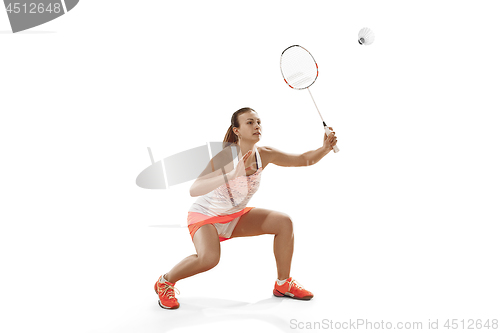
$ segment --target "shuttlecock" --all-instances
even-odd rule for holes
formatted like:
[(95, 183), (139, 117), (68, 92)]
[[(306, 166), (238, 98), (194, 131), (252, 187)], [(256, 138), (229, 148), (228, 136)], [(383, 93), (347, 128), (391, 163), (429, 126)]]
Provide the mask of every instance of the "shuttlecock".
[(368, 45), (372, 44), (375, 38), (374, 32), (370, 30), (371, 29), (364, 27), (366, 28), (361, 29), (358, 34), (358, 41), (360, 45)]

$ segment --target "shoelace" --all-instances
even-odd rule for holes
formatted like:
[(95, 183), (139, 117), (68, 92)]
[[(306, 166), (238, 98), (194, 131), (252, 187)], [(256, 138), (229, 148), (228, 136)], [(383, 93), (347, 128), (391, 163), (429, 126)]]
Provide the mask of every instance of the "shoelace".
[(290, 282), (289, 287), (290, 285), (289, 290), (293, 287), (291, 286), (295, 286), (300, 289), (304, 289), (305, 288), (296, 281), (297, 280), (292, 279)]
[(175, 298), (175, 293), (179, 294), (180, 296), (180, 291), (176, 288), (175, 287), (165, 283), (164, 286), (161, 286), (158, 288), (160, 292), (163, 297), (168, 296), (169, 299)]

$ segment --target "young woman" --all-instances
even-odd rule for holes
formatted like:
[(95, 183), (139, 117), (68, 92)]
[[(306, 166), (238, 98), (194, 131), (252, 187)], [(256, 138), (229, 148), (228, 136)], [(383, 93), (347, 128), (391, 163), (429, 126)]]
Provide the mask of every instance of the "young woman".
[[(261, 173), (269, 163), (286, 167), (310, 166), (316, 163), (329, 153), (338, 141), (333, 131), (328, 137), (324, 135), (323, 147), (300, 154), (288, 154), (274, 148), (265, 146), (261, 147), (255, 146), (262, 134), (261, 120), (252, 108), (242, 108), (232, 115), (231, 124), (224, 139), (226, 147), (213, 158), (203, 173), (193, 184), (190, 190), (191, 196), (198, 198), (188, 211), (188, 227), (197, 253), (184, 259), (156, 281), (154, 288), (159, 297), (159, 306), (166, 309), (174, 309), (180, 307), (175, 295), (175, 283), (180, 280), (208, 270), (216, 266), (220, 258), (220, 242), (232, 238), (270, 234), (274, 234), (274, 251), (277, 267), (277, 279), (274, 286), (273, 295), (280, 297), (285, 296), (302, 300), (309, 300), (314, 296), (289, 276), (290, 272), (294, 241), (292, 221), (288, 215), (276, 211), (246, 206), (250, 199), (259, 187)], [(236, 167), (233, 166), (231, 150), (239, 147), (240, 157)]]

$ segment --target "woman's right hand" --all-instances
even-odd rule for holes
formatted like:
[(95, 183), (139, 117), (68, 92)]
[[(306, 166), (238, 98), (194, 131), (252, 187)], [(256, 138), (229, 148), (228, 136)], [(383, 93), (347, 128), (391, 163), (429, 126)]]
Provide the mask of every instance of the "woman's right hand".
[(253, 150), (249, 150), (238, 162), (236, 168), (231, 171), (228, 175), (230, 180), (237, 178), (241, 176), (246, 176), (246, 171), (251, 169), (251, 167), (245, 167), (246, 162), (251, 155), (252, 151)]
[(329, 127), (329, 128), (331, 132), (327, 138), (326, 132), (324, 135), (324, 142), (323, 146), (328, 152), (332, 150), (333, 150), (333, 148), (337, 143), (337, 138), (335, 135), (335, 131), (334, 133), (332, 127)]

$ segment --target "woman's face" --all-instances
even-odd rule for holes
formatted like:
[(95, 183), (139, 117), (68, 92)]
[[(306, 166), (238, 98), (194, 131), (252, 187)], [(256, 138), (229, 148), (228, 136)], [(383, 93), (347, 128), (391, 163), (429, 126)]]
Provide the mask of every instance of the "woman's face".
[(241, 140), (250, 141), (254, 141), (256, 142), (260, 140), (262, 132), (261, 121), (257, 113), (253, 111), (249, 111), (241, 114), (238, 117), (239, 123), (241, 127), (234, 129), (236, 133), (240, 138)]

